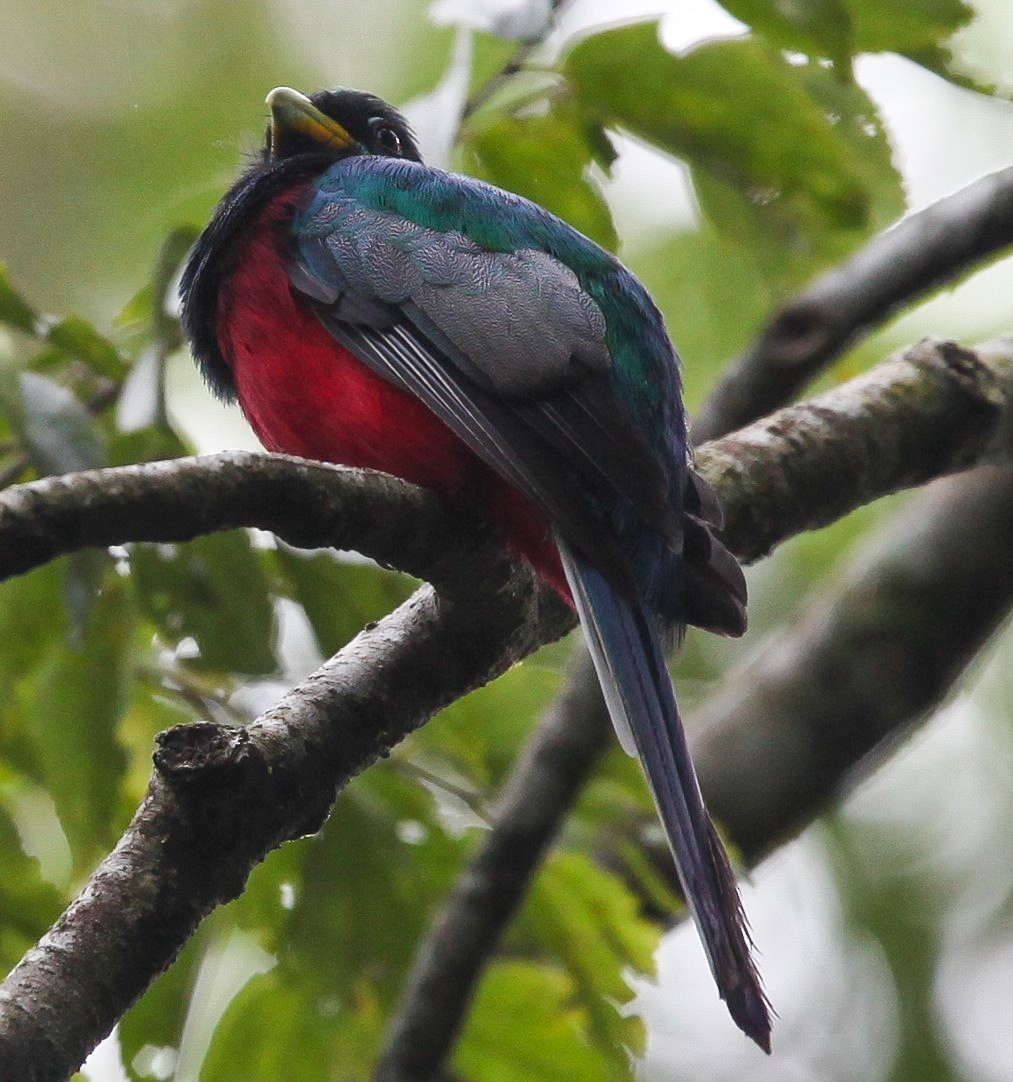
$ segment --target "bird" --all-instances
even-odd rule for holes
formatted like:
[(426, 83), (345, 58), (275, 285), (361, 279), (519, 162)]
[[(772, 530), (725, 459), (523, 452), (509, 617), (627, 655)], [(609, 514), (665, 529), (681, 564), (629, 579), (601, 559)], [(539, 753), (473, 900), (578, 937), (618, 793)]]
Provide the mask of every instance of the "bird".
[(409, 123), (394, 107), (370, 93), (341, 87), (306, 94), (280, 86), (267, 96), (270, 118), (262, 148), (252, 156), (192, 247), (180, 279), (181, 323), (193, 356), (211, 390), (225, 402), (237, 402), (267, 450), (388, 473), (436, 491), (447, 503), (480, 517), (577, 613), (619, 741), (641, 762), (721, 998), (740, 1029), (769, 1054), (772, 1019), (733, 871), (703, 801), (677, 707), (666, 658), (688, 624), (733, 637), (745, 632), (746, 587), (740, 566), (716, 535), (723, 522), (716, 494), (692, 468), (678, 359), (659, 310), (640, 281), (614, 256), (543, 207), (491, 184), (424, 164)]

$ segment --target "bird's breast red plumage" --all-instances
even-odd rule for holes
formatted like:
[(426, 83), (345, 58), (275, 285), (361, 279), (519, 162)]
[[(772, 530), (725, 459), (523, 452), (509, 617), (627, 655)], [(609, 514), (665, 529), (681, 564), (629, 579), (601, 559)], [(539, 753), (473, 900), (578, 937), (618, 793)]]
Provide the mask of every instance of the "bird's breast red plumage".
[(546, 519), (528, 499), (494, 473), (419, 400), (373, 373), (328, 333), (306, 302), (293, 292), (285, 268), (284, 230), (298, 202), (301, 191), (292, 189), (273, 199), (238, 243), (230, 261), (233, 269), (220, 286), (217, 313), (219, 347), (232, 372), (242, 409), (259, 439), (267, 449), (335, 463), (380, 470), (433, 489), (455, 504), (471, 504), (505, 532), (509, 541), (569, 601), (569, 593)]

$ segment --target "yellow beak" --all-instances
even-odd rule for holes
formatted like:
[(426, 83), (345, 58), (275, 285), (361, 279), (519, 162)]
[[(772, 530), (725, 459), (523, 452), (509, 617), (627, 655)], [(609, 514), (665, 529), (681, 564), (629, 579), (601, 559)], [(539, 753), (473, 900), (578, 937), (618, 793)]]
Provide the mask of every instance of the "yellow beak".
[(289, 87), (277, 87), (267, 95), (266, 102), (272, 112), (271, 139), (272, 155), (278, 146), (280, 135), (284, 132), (296, 132), (320, 143), (322, 147), (344, 150), (356, 142), (344, 127), (318, 109), (308, 97)]

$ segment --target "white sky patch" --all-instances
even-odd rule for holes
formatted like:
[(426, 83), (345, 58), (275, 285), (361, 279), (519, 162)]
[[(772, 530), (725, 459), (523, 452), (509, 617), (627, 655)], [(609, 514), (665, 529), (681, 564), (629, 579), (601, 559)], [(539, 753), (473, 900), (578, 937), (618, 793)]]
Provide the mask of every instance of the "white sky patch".
[(483, 31), (502, 37), (525, 41), (540, 36), (551, 15), (551, 0), (435, 0), (430, 9), (430, 17), (437, 25), (458, 25), (469, 29)]
[(757, 960), (774, 1010), (773, 1057), (767, 1057), (738, 1031), (718, 997), (697, 931), (687, 922), (665, 938), (658, 952), (658, 984), (637, 979), (632, 1007), (646, 1018), (649, 1028), (647, 1053), (637, 1076), (644, 1082), (665, 1082), (676, 1077), (717, 1082), (838, 1082), (843, 1079), (880, 1082), (888, 1077), (897, 1042), (898, 1026), (893, 984), (888, 966), (876, 941), (846, 935), (835, 886), (816, 833), (810, 832), (777, 853), (756, 872), (754, 882), (741, 884), (743, 901), (757, 947)]

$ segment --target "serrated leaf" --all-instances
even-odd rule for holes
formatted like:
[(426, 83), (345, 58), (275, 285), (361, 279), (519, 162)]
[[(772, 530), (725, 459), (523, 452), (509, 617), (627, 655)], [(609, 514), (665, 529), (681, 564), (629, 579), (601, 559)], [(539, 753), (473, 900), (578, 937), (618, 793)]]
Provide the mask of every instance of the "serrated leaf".
[(372, 564), (354, 563), (339, 559), (327, 552), (305, 553), (279, 544), (274, 556), (288, 586), (290, 596), (304, 607), (323, 656), (330, 656), (362, 630), (368, 622), (378, 620), (402, 603), (416, 587), (416, 581)]
[[(468, 131), (465, 144), (469, 172), (506, 189), (534, 200), (607, 248), (614, 250), (618, 243), (608, 204), (588, 170), (592, 160), (592, 148), (585, 137), (585, 127), (579, 116), (553, 112), (545, 115), (500, 117)], [(602, 154), (604, 149), (600, 140), (594, 146), (594, 154)]]
[(202, 536), (182, 546), (136, 546), (131, 548), (131, 566), (142, 610), (157, 624), (170, 644), (192, 637), (201, 653), (186, 663), (202, 669), (252, 674), (273, 673), (277, 667), (274, 651), (275, 619), (264, 570), (244, 530)]
[(575, 983), (566, 972), (533, 962), (499, 961), (490, 967), (480, 984), (466, 1029), (453, 1057), (456, 1073), (472, 1082), (530, 1082), (540, 1078), (556, 1082), (620, 1082), (633, 1079), (633, 1070), (625, 1057), (607, 1056), (588, 1041), (582, 1009), (574, 1003)]
[(616, 28), (584, 39), (566, 56), (565, 71), (584, 114), (602, 123), (626, 129), (663, 150), (678, 155), (758, 205), (801, 201), (812, 226), (853, 229), (866, 223), (868, 197), (831, 120), (806, 91), (793, 68), (781, 54), (750, 38), (709, 42), (680, 57), (666, 52), (658, 42), (656, 22)]
[(24, 371), (18, 374), (19, 405), (17, 410), (8, 413), (11, 423), (17, 430), (34, 466), (41, 475), (59, 474), (98, 467), (104, 463), (104, 451), (101, 437), (93, 418), (79, 400), (68, 390), (54, 381), (31, 371)]
[(110, 576), (90, 615), (81, 644), (54, 643), (41, 662), (19, 687), (18, 702), (21, 731), (33, 758), (33, 777), (51, 793), (79, 869), (87, 865), (115, 834), (114, 814), (118, 807), (120, 782), (125, 768), (125, 757), (116, 737), (117, 723), (124, 707), (132, 641), (130, 611), (123, 586)]
[(778, 0), (723, 0), (724, 7), (778, 47), (832, 60), (839, 74), (849, 72), (851, 57), (860, 53), (891, 52), (903, 55), (960, 86), (990, 93), (991, 88), (980, 86), (968, 76), (953, 69), (951, 56), (946, 44), (950, 37), (974, 18), (974, 8), (960, 0), (882, 0), (808, 0), (804, 3), (785, 3)]
[(621, 1017), (614, 1006), (633, 996), (625, 975), (629, 971), (647, 972), (653, 969), (653, 954), (660, 937), (660, 928), (640, 916), (638, 900), (618, 878), (578, 853), (556, 853), (547, 861), (534, 884), (519, 921), (519, 927), (532, 937), (544, 952), (561, 960), (574, 979), (576, 992), (587, 1016), (590, 1035), (604, 1053), (620, 1062), (625, 1061), (625, 1050), (640, 1039), (638, 1019)]
[(38, 324), (39, 318), (38, 314), (11, 284), (5, 263), (0, 262), (0, 322), (22, 331), (34, 333)]
[(867, 195), (868, 212), (862, 230), (870, 234), (884, 229), (902, 215), (906, 208), (903, 180), (893, 161), (893, 149), (874, 100), (859, 86), (843, 81), (821, 65), (812, 63), (794, 68), (802, 85), (833, 126), (836, 137), (845, 147), (852, 173), (861, 183)]

